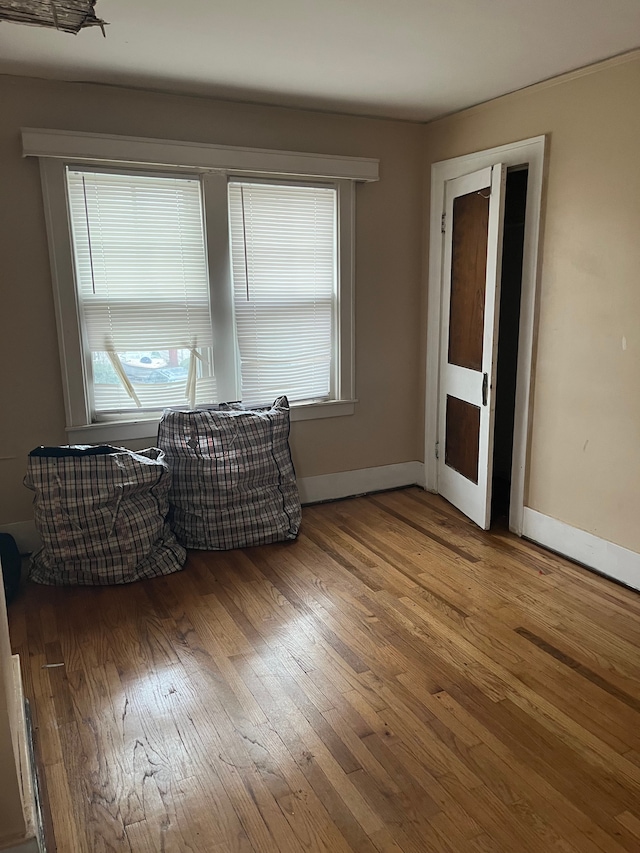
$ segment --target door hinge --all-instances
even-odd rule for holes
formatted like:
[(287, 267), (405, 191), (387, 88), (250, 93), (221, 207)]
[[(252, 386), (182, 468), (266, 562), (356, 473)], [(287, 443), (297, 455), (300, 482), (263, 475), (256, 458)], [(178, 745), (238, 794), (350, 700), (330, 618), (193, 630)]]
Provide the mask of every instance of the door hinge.
[(446, 233), (446, 213), (443, 212), (441, 218), (441, 232), (442, 234)]
[(438, 459), (439, 459), (439, 442), (436, 442), (435, 445), (435, 458)]

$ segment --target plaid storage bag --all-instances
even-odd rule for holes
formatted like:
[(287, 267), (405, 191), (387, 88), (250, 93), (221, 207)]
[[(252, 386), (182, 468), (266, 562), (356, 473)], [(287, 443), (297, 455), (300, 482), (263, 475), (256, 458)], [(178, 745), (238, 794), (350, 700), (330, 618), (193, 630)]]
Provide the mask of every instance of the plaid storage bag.
[(127, 583), (181, 570), (187, 554), (178, 543), (167, 522), (170, 473), (161, 450), (152, 448), (135, 452), (111, 446), (71, 446), (67, 447), (38, 447), (29, 454), (25, 485), (35, 492), (34, 507), (35, 522), (44, 546), (32, 556), (30, 578), (39, 583), (62, 585), (102, 585)]
[(172, 484), (169, 496), (171, 525), (179, 541), (188, 548), (222, 550), (251, 546), (296, 538), (301, 523), (301, 508), (289, 445), (289, 405), (286, 397), (279, 397), (269, 409), (245, 410), (237, 404), (224, 404), (215, 408), (192, 411), (165, 411), (159, 425), (158, 446), (163, 449), (172, 472)]

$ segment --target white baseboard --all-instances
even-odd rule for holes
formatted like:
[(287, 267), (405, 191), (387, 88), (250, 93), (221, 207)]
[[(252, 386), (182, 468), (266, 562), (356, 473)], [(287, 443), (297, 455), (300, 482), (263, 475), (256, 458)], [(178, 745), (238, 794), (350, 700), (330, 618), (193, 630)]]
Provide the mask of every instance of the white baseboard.
[[(424, 487), (424, 464), (417, 461), (408, 462), (297, 479), (302, 504), (306, 504), (335, 499), (416, 484)], [(41, 547), (41, 541), (33, 520), (0, 525), (0, 532), (12, 534), (22, 554), (32, 553)]]
[(424, 464), (417, 461), (407, 462), (303, 478), (298, 478), (298, 487), (302, 503), (306, 504), (335, 499), (416, 484), (424, 486)]
[(525, 506), (523, 518), (523, 535), (529, 539), (635, 589), (640, 590), (640, 554), (572, 526)]
[(16, 541), (19, 550), (21, 554), (32, 553), (40, 548), (42, 543), (33, 520), (0, 525), (0, 532), (10, 534)]

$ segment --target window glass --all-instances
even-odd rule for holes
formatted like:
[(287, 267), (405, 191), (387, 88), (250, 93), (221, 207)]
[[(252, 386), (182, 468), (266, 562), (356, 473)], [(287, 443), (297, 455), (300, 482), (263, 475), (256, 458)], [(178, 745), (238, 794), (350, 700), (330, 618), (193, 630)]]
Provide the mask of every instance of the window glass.
[(198, 179), (88, 171), (68, 169), (67, 180), (78, 297), (88, 372), (92, 378), (93, 410), (95, 414), (206, 402), (215, 400), (209, 291), (200, 187)]
[(293, 401), (329, 399), (332, 391), (336, 290), (336, 188), (243, 182), (232, 182), (229, 187), (229, 203), (235, 316), (241, 367), (243, 399), (252, 402), (266, 402), (283, 392)]

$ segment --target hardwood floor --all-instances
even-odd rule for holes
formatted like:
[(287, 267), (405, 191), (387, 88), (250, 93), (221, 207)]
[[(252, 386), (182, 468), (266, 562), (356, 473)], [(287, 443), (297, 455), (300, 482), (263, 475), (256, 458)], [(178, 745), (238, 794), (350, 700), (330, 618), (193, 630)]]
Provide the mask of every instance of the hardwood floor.
[(31, 701), (58, 853), (187, 853), (349, 853), (619, 853), (640, 851), (640, 596), (504, 532), (481, 533), (440, 498), (412, 489), (306, 508), (298, 542), (223, 553), (192, 553), (184, 572), (122, 588), (60, 589), (31, 585), (10, 610), (13, 646), (21, 657), (26, 692)]

